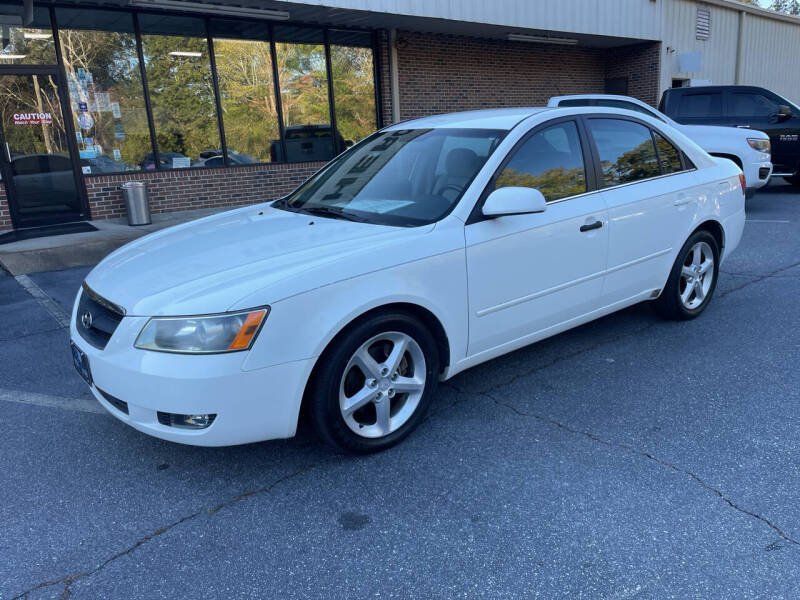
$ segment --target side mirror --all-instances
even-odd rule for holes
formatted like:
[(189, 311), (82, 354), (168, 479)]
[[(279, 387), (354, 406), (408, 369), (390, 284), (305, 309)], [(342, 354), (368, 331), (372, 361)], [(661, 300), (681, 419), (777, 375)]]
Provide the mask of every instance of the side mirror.
[(792, 112), (791, 107), (785, 105), (781, 105), (773, 116), (774, 122), (779, 123), (783, 122), (787, 120), (792, 117)]
[(483, 205), (482, 214), (488, 217), (495, 217), (544, 212), (546, 208), (546, 201), (542, 193), (536, 189), (525, 187), (502, 187), (491, 192)]

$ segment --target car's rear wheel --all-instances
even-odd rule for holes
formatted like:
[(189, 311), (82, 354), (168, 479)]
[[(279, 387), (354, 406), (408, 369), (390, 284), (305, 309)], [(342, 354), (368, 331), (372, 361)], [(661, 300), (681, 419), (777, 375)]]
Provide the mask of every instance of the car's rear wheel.
[(653, 304), (656, 309), (663, 317), (680, 320), (687, 320), (697, 317), (706, 307), (710, 301), (716, 286), (719, 267), (719, 249), (716, 239), (707, 231), (700, 230), (694, 233), (683, 246), (676, 259), (665, 287), (661, 295)]
[(788, 183), (794, 186), (800, 187), (800, 175), (793, 175), (795, 176), (785, 177), (784, 176), (784, 180)]
[(418, 426), (427, 410), (436, 387), (439, 373), (439, 359), (436, 341), (426, 327), (411, 315), (403, 313), (382, 313), (373, 316), (346, 331), (323, 356), (313, 379), (309, 398), (311, 419), (321, 438), (332, 445), (351, 452), (364, 453), (381, 451), (401, 441)]

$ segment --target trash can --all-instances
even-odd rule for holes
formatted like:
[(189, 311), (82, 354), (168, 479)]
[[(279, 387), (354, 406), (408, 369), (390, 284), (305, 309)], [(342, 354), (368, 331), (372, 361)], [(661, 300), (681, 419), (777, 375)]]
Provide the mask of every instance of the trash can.
[(145, 183), (140, 181), (131, 181), (122, 184), (121, 189), (126, 206), (128, 215), (129, 225), (133, 226), (150, 224), (151, 220), (148, 195)]

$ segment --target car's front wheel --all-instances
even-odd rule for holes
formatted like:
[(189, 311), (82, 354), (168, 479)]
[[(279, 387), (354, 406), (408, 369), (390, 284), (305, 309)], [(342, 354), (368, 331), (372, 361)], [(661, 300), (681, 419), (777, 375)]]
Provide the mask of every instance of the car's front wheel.
[(332, 445), (351, 452), (364, 453), (381, 451), (403, 440), (422, 420), (436, 388), (439, 372), (439, 358), (436, 340), (425, 325), (410, 314), (386, 312), (374, 315), (350, 328), (324, 353), (311, 385), (308, 401), (312, 421), (321, 438)]
[(681, 248), (672, 269), (666, 285), (658, 299), (654, 301), (654, 306), (661, 315), (667, 318), (685, 320), (697, 317), (708, 305), (716, 286), (719, 267), (719, 249), (716, 239), (707, 231), (702, 230), (694, 233)]
[(794, 186), (799, 187), (800, 187), (800, 175), (793, 175), (795, 176), (784, 177), (784, 180), (788, 183)]

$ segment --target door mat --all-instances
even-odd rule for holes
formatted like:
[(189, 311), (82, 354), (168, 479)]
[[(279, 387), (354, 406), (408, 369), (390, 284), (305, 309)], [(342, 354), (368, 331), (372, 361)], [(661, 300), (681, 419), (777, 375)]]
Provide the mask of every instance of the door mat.
[(97, 228), (87, 222), (78, 222), (57, 225), (13, 230), (6, 233), (0, 234), (0, 245), (29, 239), (59, 235), (97, 231)]

